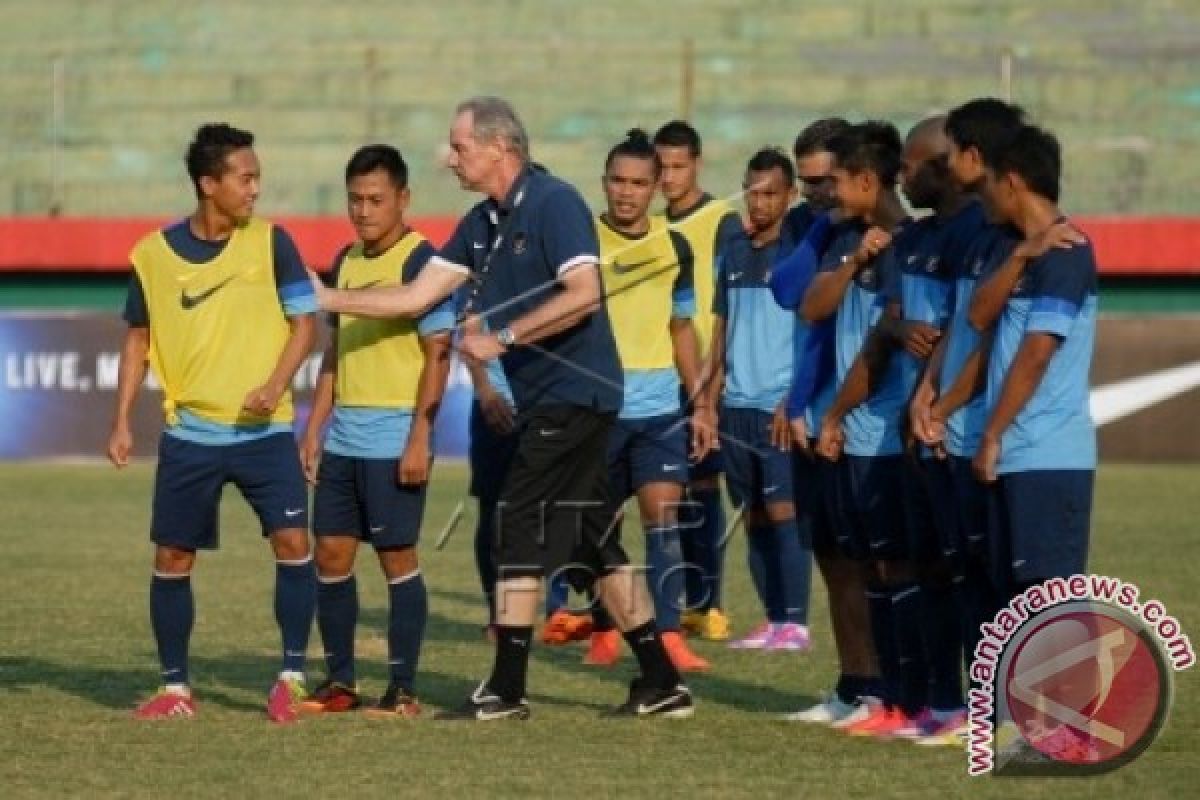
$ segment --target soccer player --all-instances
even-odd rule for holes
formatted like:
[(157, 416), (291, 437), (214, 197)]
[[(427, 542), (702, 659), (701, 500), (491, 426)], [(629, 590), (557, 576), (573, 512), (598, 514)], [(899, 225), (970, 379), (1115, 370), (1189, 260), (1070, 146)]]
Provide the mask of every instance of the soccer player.
[(772, 435), (775, 412), (791, 385), (796, 316), (775, 304), (768, 285), (772, 264), (796, 245), (783, 221), (796, 195), (794, 166), (782, 149), (764, 148), (748, 161), (744, 182), (749, 229), (730, 239), (718, 253), (718, 273), (714, 304), (711, 404), (721, 397), (720, 432), (726, 443), (724, 454), (728, 487), (735, 504), (745, 508), (749, 566), (767, 620), (730, 647), (741, 649), (802, 651), (810, 647), (807, 618), (811, 554), (797, 527), (790, 451)]
[[(883, 293), (884, 312), (856, 358), (834, 404), (837, 409), (854, 408), (869, 399), (869, 383), (880, 383), (892, 361), (899, 361), (899, 389), (902, 399), (911, 396), (949, 318), (953, 275), (950, 265), (962, 262), (964, 252), (983, 228), (982, 208), (952, 182), (948, 164), (949, 143), (944, 131), (944, 118), (938, 116), (917, 124), (907, 136), (902, 154), (901, 185), (912, 209), (929, 209), (934, 213), (909, 226), (896, 246), (895, 268)], [(901, 649), (923, 650), (928, 660), (929, 675), (903, 670), (910, 725), (891, 731), (894, 736), (916, 738), (956, 734), (965, 730), (966, 716), (961, 681), (963, 665), (962, 601), (954, 581), (962, 581), (953, 540), (945, 548), (934, 521), (931, 499), (928, 492), (931, 451), (911, 451), (900, 465), (909, 552), (916, 583), (903, 589), (920, 601), (922, 626), (914, 635), (915, 643), (900, 642)], [(903, 399), (896, 414), (904, 419)], [(871, 381), (871, 370), (879, 380)]]
[[(672, 228), (683, 234), (693, 252), (696, 313), (694, 320), (705, 375), (711, 375), (709, 361), (717, 251), (731, 238), (744, 230), (739, 213), (723, 200), (716, 199), (702, 189), (698, 180), (703, 161), (701, 137), (692, 125), (679, 119), (663, 124), (652, 139), (662, 165), (661, 190), (666, 202), (665, 215)], [(722, 608), (722, 584), (726, 519), (718, 481), (723, 468), (720, 450), (713, 450), (703, 461), (689, 466), (688, 504), (681, 509), (680, 529), (685, 562), (689, 564), (686, 578), (687, 608), (680, 621), (685, 629), (708, 640), (727, 640), (730, 635), (729, 621)], [(694, 398), (686, 398), (690, 406)]]
[[(809, 541), (826, 586), (840, 674), (835, 686), (820, 703), (785, 716), (787, 720), (837, 725), (851, 724), (866, 716), (868, 709), (863, 698), (877, 695), (878, 670), (870, 636), (865, 594), (865, 571), (862, 563), (843, 555), (838, 545), (831, 494), (836, 480), (832, 463), (814, 456), (817, 424), (833, 396), (833, 319), (811, 325), (798, 317), (793, 362), (793, 382), (783, 411), (791, 430), (797, 521), (803, 541)], [(770, 287), (779, 306), (796, 312), (828, 246), (844, 224), (835, 220), (836, 197), (831, 172), (834, 160), (827, 143), (850, 128), (845, 120), (832, 118), (815, 121), (799, 133), (793, 147), (803, 203), (790, 211), (784, 225), (793, 225), (801, 244), (772, 267)]]
[(838, 393), (821, 421), (818, 450), (823, 457), (839, 461), (839, 499), (845, 552), (867, 560), (872, 568), (867, 594), (871, 628), (880, 665), (882, 702), (871, 702), (867, 717), (844, 728), (853, 735), (888, 734), (910, 723), (923, 701), (924, 660), (919, 627), (921, 611), (904, 523), (900, 418), (908, 399), (900, 375), (900, 363), (892, 362), (873, 383), (866, 402), (855, 402), (852, 368), (882, 310), (882, 290), (894, 273), (898, 247), (893, 245), (893, 235), (901, 236), (908, 217), (895, 189), (901, 166), (902, 143), (896, 130), (890, 123), (871, 121), (857, 125), (828, 144), (836, 162), (833, 170), (839, 207), (847, 219), (860, 221), (830, 245), (820, 272), (804, 297), (803, 314), (811, 323), (836, 314), (836, 360)]
[[(989, 557), (986, 490), (972, 475), (971, 465), (987, 416), (984, 390), (992, 331), (989, 325), (980, 333), (971, 326), (969, 313), (976, 283), (1007, 261), (1021, 238), (1017, 229), (1000, 222), (984, 225), (960, 256), (946, 254), (955, 281), (950, 319), (911, 402), (910, 417), (913, 432), (923, 443), (945, 453), (945, 458), (926, 462), (933, 511), (947, 558), (962, 575), (962, 602), (966, 628), (965, 651), (969, 659), (983, 622), (989, 621), (1002, 604), (993, 580)], [(966, 192), (984, 201), (987, 175), (1003, 145), (1025, 123), (1022, 109), (995, 98), (976, 98), (952, 110), (946, 119), (945, 128), (949, 141), (948, 165), (954, 181)], [(1068, 226), (1053, 226), (1051, 246), (1082, 242), (1082, 237)], [(978, 204), (981, 214), (986, 203)]]
[(693, 698), (666, 653), (654, 624), (652, 603), (643, 581), (636, 580), (625, 553), (609, 532), (606, 456), (610, 428), (623, 399), (621, 366), (603, 302), (597, 239), (591, 215), (576, 189), (532, 165), (525, 128), (510, 105), (497, 97), (480, 97), (459, 104), (451, 130), (449, 163), (464, 189), (485, 193), (486, 199), (466, 214), (448, 243), (412, 283), (394, 287), (331, 291), (315, 282), (323, 308), (370, 317), (418, 317), (470, 280), (468, 314), (485, 318), (491, 330), (466, 332), (460, 345), (464, 357), (483, 363), (500, 359), (520, 412), (517, 449), (500, 494), (503, 509), (494, 546), (497, 581), (496, 657), (492, 671), (459, 709), (443, 712), (440, 718), (474, 720), (527, 719), (526, 676), (541, 578), (573, 562), (572, 580), (577, 589), (594, 589), (636, 655), (640, 669), (626, 701), (613, 712), (622, 716), (692, 716)]
[(155, 552), (150, 592), (151, 620), (162, 670), (163, 689), (135, 709), (139, 720), (194, 715), (196, 708), (189, 684), (188, 647), (195, 614), (190, 576), (199, 550), (218, 547), (218, 504), (224, 484), (233, 482), (256, 513), (276, 558), (275, 613), (282, 635), (283, 664), (266, 702), (269, 719), (282, 723), (296, 719), (296, 704), (304, 695), (304, 665), (315, 604), (316, 583), (307, 533), (307, 494), (292, 430), (291, 381), (314, 344), (316, 301), (295, 244), (281, 228), (253, 215), (262, 177), (252, 134), (221, 123), (199, 127), (185, 157), (198, 205), (190, 216), (142, 238), (131, 251), (132, 277), (124, 314), (129, 326), (121, 354), (116, 412), (107, 451), (116, 467), (126, 466), (133, 443), (129, 415), (149, 364), (162, 388), (166, 428), (160, 440), (151, 526)]
[[(414, 683), (427, 614), (427, 594), (415, 552), (433, 456), (432, 430), (448, 377), (453, 310), (448, 300), (416, 321), (360, 319), (350, 315), (331, 315), (334, 330), (323, 360), (312, 409), (302, 441), (302, 460), (308, 480), (316, 485), (313, 514), (318, 580), (318, 626), (323, 640), (328, 677), (300, 707), (307, 712), (343, 712), (361, 706), (356, 681), (354, 640), (358, 614), (358, 595), (354, 564), (360, 540), (373, 545), (388, 585), (389, 605), (387, 628), (389, 683), (380, 701), (367, 712), (374, 715), (411, 717), (420, 714)], [(367, 145), (353, 154), (345, 169), (348, 213), (359, 240), (344, 248), (333, 263), (332, 284), (343, 288), (411, 283), (436, 252), (423, 236), (407, 227), (404, 216), (409, 203), (408, 168), (399, 151), (389, 145)], [(331, 418), (330, 426), (322, 446), (322, 431)]]
[(1043, 580), (1086, 571), (1096, 452), (1095, 429), (1088, 409), (1088, 373), (1094, 348), (1097, 281), (1095, 257), (1090, 242), (1058, 241), (1069, 227), (1059, 207), (1061, 156), (1058, 141), (1052, 134), (1034, 126), (1024, 126), (998, 152), (986, 188), (988, 210), (996, 220), (1016, 227), (1024, 237), (1007, 262), (977, 287), (969, 316), (977, 329), (987, 326), (993, 303), (1006, 297), (997, 321), (987, 375), (986, 402), (988, 413), (973, 464), (977, 478), (991, 484), (993, 564), (1004, 601)]
[[(680, 407), (680, 386), (693, 398), (692, 425), (701, 449), (690, 454), (695, 459), (711, 446), (716, 424), (715, 414), (699, 391), (700, 369), (697, 341), (692, 319), (695, 312), (692, 253), (684, 236), (669, 228), (664, 218), (648, 215), (661, 173), (657, 153), (646, 133), (634, 128), (607, 155), (603, 184), (607, 209), (596, 221), (606, 302), (624, 374), (624, 400), (609, 439), (608, 464), (611, 499), (617, 515), (627, 499), (636, 495), (646, 541), (647, 575), (655, 605), (657, 628), (670, 658), (681, 671), (705, 670), (710, 664), (690, 649), (679, 631), (685, 577), (677, 514), (683, 500), (689, 456), (688, 433)], [(587, 661), (599, 664), (613, 663), (619, 653), (620, 639), (615, 629), (593, 632)]]

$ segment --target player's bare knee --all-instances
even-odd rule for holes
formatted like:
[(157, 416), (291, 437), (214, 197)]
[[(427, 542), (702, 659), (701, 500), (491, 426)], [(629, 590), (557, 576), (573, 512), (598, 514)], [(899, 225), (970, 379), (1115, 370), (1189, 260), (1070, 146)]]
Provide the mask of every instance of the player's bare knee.
[(782, 524), (794, 520), (795, 516), (795, 505), (790, 502), (782, 502), (780, 503), (772, 503), (767, 506), (765, 512), (768, 521), (772, 524)]
[(288, 529), (272, 533), (270, 537), (271, 545), (277, 561), (303, 561), (311, 556), (310, 543), (306, 532), (298, 529)]
[(188, 550), (164, 546), (160, 546), (155, 549), (154, 565), (153, 569), (156, 575), (163, 577), (176, 576), (186, 576), (192, 571), (195, 561), (196, 554), (194, 550)]
[(323, 578), (348, 576), (353, 569), (357, 546), (357, 539), (353, 537), (333, 537), (323, 536), (317, 538), (314, 550), (314, 556), (318, 575)]
[(416, 572), (419, 568), (416, 547), (411, 547), (378, 550), (378, 558), (387, 580), (392, 581), (409, 576)]

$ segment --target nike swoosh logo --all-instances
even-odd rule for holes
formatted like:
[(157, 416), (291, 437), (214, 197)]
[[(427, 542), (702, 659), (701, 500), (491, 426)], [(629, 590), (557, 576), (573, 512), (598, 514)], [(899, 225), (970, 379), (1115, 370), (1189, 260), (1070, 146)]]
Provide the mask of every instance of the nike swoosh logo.
[(546, 437), (550, 437), (556, 435), (561, 432), (561, 430), (547, 429), (540, 429), (539, 432), (541, 436)]
[(620, 263), (614, 260), (610, 263), (614, 271), (620, 274), (627, 273), (654, 263), (658, 260), (656, 256), (641, 261), (624, 263)]
[(190, 310), (195, 308), (233, 280), (235, 276), (229, 276), (224, 280), (212, 287), (198, 294), (192, 295), (188, 295), (186, 290), (181, 290), (180, 302), (181, 306), (184, 310)]
[(648, 705), (644, 703), (639, 703), (637, 710), (639, 715), (649, 714), (659, 710), (673, 702), (678, 698), (673, 696), (660, 701), (660, 702)]
[(290, 518), (302, 514), (304, 509), (285, 509), (284, 512), (285, 516)]
[(377, 286), (383, 282), (380, 280), (376, 280), (361, 285), (356, 287), (351, 287), (358, 289), (365, 289)]
[(372, 534), (376, 534), (384, 531), (386, 526), (374, 526), (369, 528)]

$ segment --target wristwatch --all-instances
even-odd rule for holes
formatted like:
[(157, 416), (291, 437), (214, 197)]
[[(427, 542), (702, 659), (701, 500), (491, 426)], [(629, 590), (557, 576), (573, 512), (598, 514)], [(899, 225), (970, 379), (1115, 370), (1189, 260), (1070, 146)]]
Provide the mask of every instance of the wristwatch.
[(516, 335), (511, 328), (506, 326), (496, 333), (496, 338), (499, 344), (506, 349), (513, 347), (516, 342)]

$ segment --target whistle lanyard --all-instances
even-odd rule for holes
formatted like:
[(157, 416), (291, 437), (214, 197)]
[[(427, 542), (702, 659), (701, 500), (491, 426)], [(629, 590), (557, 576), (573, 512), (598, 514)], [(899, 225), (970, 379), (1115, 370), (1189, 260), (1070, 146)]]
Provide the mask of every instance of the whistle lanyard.
[(460, 315), (460, 322), (464, 321), (473, 311), (478, 302), (483, 287), (493, 265), (494, 260), (511, 228), (513, 220), (525, 196), (525, 187), (524, 182), (515, 194), (512, 205), (502, 220), (496, 209), (488, 209), (487, 214), (495, 235), (479, 269)]

